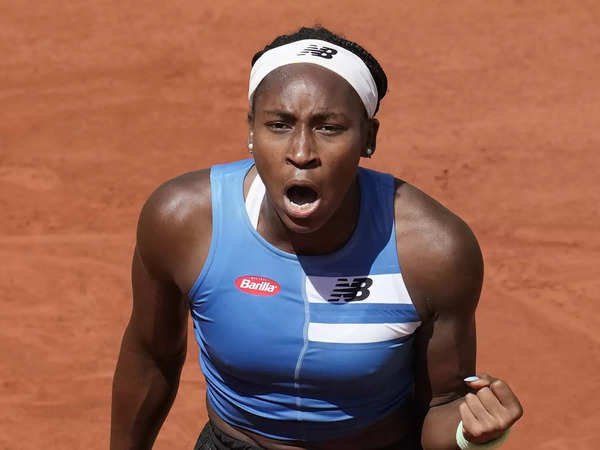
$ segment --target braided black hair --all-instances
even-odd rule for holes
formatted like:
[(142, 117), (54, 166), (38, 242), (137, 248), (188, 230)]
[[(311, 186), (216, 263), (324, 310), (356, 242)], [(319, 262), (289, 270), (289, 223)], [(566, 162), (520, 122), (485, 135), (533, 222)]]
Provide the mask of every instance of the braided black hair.
[(379, 109), (379, 105), (387, 91), (387, 77), (384, 71), (376, 59), (367, 51), (357, 43), (348, 40), (320, 26), (315, 27), (303, 27), (293, 34), (279, 36), (276, 38), (262, 50), (258, 52), (253, 56), (251, 64), (253, 66), (260, 56), (267, 51), (274, 48), (293, 42), (306, 39), (318, 39), (333, 43), (350, 51), (362, 59), (372, 75), (377, 87), (378, 95), (377, 107), (375, 112)]

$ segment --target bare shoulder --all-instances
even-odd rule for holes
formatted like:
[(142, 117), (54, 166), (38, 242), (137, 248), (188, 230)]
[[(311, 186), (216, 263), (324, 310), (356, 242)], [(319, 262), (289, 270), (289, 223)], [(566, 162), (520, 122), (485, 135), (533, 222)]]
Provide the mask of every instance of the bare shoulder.
[(190, 281), (202, 266), (210, 244), (212, 221), (210, 187), (210, 169), (205, 169), (181, 175), (162, 184), (151, 194), (145, 203), (140, 214), (137, 231), (137, 249), (149, 273), (158, 278), (175, 282), (182, 291), (190, 287), (194, 280)]
[(483, 262), (480, 248), (472, 231), (464, 221), (441, 204), (417, 188), (398, 179), (396, 185), (395, 212), (398, 254), (407, 286), (421, 317), (426, 318), (445, 312), (463, 312), (474, 311), (477, 304), (483, 278)]

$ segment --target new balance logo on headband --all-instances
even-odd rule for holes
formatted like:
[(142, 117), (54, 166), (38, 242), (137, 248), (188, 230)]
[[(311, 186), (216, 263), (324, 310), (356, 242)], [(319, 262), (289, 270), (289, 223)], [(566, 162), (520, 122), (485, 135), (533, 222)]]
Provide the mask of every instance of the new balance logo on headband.
[(327, 59), (332, 59), (333, 55), (339, 53), (335, 49), (323, 46), (319, 48), (317, 45), (311, 44), (299, 53), (298, 52), (298, 56), (310, 54), (316, 56)]

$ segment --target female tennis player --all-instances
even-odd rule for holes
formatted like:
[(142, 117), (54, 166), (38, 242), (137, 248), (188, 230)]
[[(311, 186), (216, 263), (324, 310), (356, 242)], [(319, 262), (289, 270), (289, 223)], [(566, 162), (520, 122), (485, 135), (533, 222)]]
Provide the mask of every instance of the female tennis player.
[(294, 34), (279, 37), (253, 58), (249, 89), (248, 145), (252, 158), (186, 174), (164, 184), (151, 195), (141, 213), (133, 262), (133, 311), (123, 339), (113, 385), (111, 449), (150, 449), (175, 397), (186, 352), (187, 316), (191, 313), (206, 386), (206, 403), (210, 420), (200, 434), (195, 449), (488, 449), (501, 445), (512, 425), (522, 416), (521, 404), (506, 382), (484, 374), (474, 375), (476, 358), (475, 315), (483, 277), (482, 257), (474, 235), (463, 221), (417, 188), (392, 176), (358, 167), (361, 158), (374, 155), (379, 124), (375, 116), (387, 88), (387, 77), (375, 59), (361, 47), (322, 28), (304, 28)]

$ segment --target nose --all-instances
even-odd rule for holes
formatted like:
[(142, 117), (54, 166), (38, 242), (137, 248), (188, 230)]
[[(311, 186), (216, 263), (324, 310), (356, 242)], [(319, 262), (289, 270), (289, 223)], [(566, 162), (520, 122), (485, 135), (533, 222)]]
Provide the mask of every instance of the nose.
[(314, 138), (312, 134), (312, 130), (308, 127), (303, 126), (296, 129), (292, 139), (290, 141), (288, 151), (286, 157), (286, 162), (298, 168), (305, 169), (313, 168), (318, 166), (320, 161), (317, 152)]

